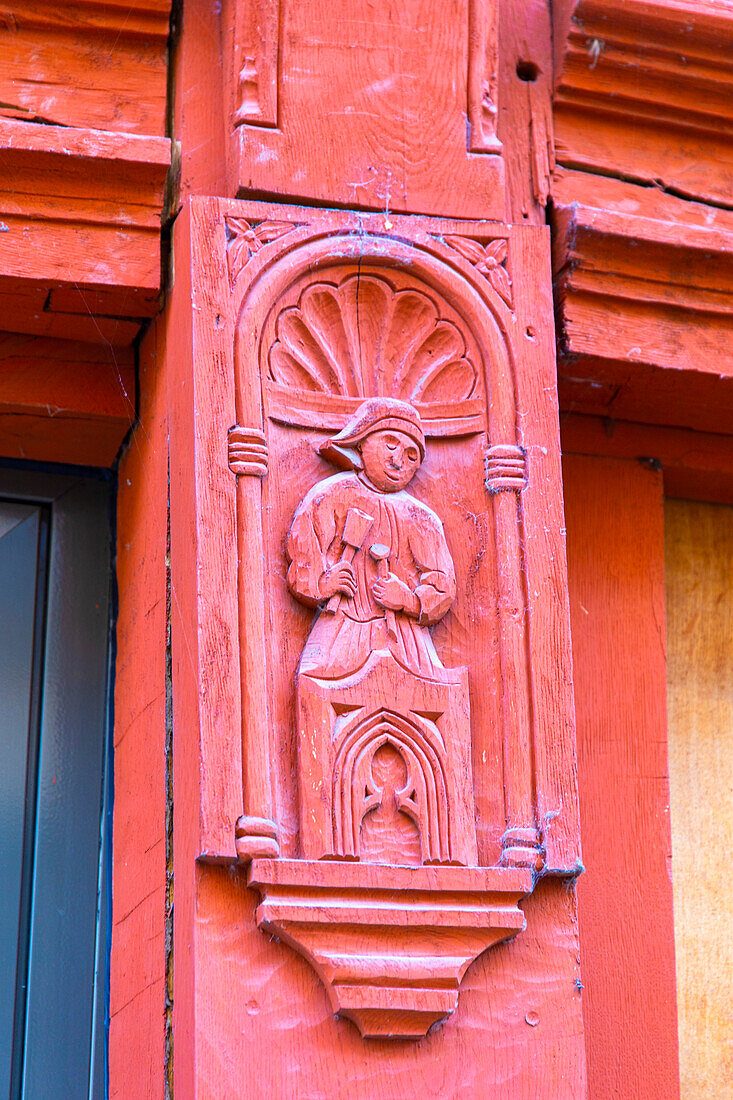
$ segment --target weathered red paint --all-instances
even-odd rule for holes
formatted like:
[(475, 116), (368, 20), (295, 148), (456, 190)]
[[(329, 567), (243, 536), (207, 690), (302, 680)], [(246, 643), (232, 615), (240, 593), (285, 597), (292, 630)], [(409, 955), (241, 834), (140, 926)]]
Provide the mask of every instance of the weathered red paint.
[[(259, 225), (285, 222), (298, 201), (369, 209), (389, 235), (400, 211), (490, 219), (491, 231), (467, 244), (465, 221), (452, 226), (457, 263), (474, 263), (507, 303), (502, 256), (488, 247), (499, 224), (540, 225), (551, 197), (566, 478), (585, 877), (580, 885), (580, 934), (585, 1004), (580, 1018), (574, 897), (555, 881), (541, 883), (523, 905), (529, 928), (510, 944), (497, 945), (467, 971), (459, 1013), (417, 1047), (366, 1045), (348, 1025), (334, 1024), (324, 988), (302, 958), (258, 933), (244, 870), (235, 868), (234, 821), (242, 808), (242, 739), (226, 733), (241, 698), (236, 602), (237, 528), (225, 433), (234, 424), (233, 337), (205, 286), (218, 201), (203, 204), (196, 232), (170, 186), (166, 211), (175, 220), (167, 302), (139, 348), (140, 419), (119, 467), (118, 629), (110, 1094), (162, 1100), (173, 1027), (176, 1093), (185, 1097), (272, 1093), (277, 1096), (463, 1095), (491, 1088), (509, 1100), (584, 1096), (584, 1024), (591, 1098), (677, 1095), (674, 969), (665, 805), (663, 620), (661, 598), (660, 494), (727, 502), (732, 500), (730, 311), (733, 226), (724, 133), (731, 121), (730, 67), (719, 49), (732, 24), (724, 5), (676, 0), (527, 0), (461, 0), (451, 20), (439, 4), (363, 5), (295, 7), (276, 0), (188, 0), (178, 7), (171, 56), (173, 138), (180, 142), (180, 194), (261, 200)], [(135, 415), (134, 340), (161, 305), (160, 228), (169, 155), (165, 97), (169, 0), (104, 5), (78, 0), (70, 17), (55, 4), (16, 3), (0, 76), (0, 230), (4, 256), (0, 279), (0, 453), (5, 457), (110, 467)], [(529, 463), (528, 507), (523, 518), (531, 623), (526, 653), (538, 668), (551, 652), (567, 667), (568, 638), (551, 609), (565, 584), (560, 495)], [(552, 867), (568, 869), (577, 855), (577, 835), (555, 816), (570, 788), (545, 748), (556, 735), (571, 755), (567, 683), (540, 677), (531, 705), (540, 730), (534, 763)], [(169, 426), (174, 445), (170, 522), (174, 554), (169, 621), (173, 636), (173, 828), (166, 837), (166, 509)], [(517, 320), (538, 390), (554, 389), (546, 334), (526, 315)], [(174, 839), (175, 949), (165, 945), (166, 853)], [(553, 306), (547, 264), (532, 276), (535, 307), (547, 322)], [(541, 448), (538, 406), (529, 395), (521, 437)], [(514, 451), (492, 451), (489, 475), (519, 461)], [(490, 785), (478, 778), (474, 790), (481, 817), (491, 806)], [(479, 846), (499, 852), (498, 835), (479, 825)], [(201, 426), (209, 416), (224, 427), (215, 440)], [(296, 843), (292, 819), (281, 843)]]
[(565, 492), (578, 738), (578, 761), (585, 872), (577, 886), (590, 1097), (612, 1095), (629, 1100), (654, 1095), (672, 1100), (679, 1094), (668, 767), (667, 762), (663, 504), (661, 472), (637, 461), (570, 455), (564, 461)]

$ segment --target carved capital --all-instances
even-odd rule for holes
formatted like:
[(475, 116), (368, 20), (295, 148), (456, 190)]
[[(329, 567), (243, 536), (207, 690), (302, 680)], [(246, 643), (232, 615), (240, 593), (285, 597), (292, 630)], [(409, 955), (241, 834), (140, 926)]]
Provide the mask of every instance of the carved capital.
[(228, 460), (231, 471), (238, 476), (247, 476), (264, 477), (268, 470), (268, 451), (264, 433), (258, 429), (235, 426), (229, 430), (228, 439)]
[(491, 495), (504, 491), (520, 491), (526, 486), (526, 460), (523, 450), (515, 445), (496, 445), (489, 448), (486, 455), (486, 486)]
[(535, 871), (541, 871), (544, 865), (544, 854), (542, 848), (542, 839), (538, 830), (533, 827), (525, 828), (513, 827), (507, 829), (502, 837), (502, 853), (501, 862), (503, 866), (514, 867), (522, 867)]

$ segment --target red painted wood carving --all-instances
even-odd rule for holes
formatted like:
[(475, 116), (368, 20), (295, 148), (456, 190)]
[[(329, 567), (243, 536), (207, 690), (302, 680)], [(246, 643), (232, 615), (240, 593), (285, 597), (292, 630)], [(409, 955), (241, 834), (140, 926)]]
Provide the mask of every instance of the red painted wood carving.
[[(573, 777), (566, 769), (570, 707), (536, 623), (550, 624), (557, 646), (566, 645), (565, 609), (544, 571), (562, 553), (560, 497), (547, 495), (547, 484), (559, 486), (556, 410), (551, 403), (552, 335), (531, 301), (533, 250), (547, 248), (544, 231), (461, 223), (207, 200), (194, 215), (201, 255), (215, 258), (215, 271), (194, 295), (194, 315), (207, 340), (208, 404), (197, 424), (201, 453), (216, 454), (228, 439), (229, 488), (209, 468), (197, 491), (214, 493), (206, 559), (223, 555), (237, 575), (237, 623), (229, 624), (226, 593), (206, 620), (207, 637), (217, 638), (214, 679), (202, 687), (203, 799), (202, 854), (225, 859), (221, 830), (239, 813), (232, 773), (205, 767), (230, 718), (240, 724), (244, 812), (236, 822), (236, 852), (260, 898), (257, 922), (309, 959), (328, 989), (334, 1011), (353, 1020), (365, 1037), (417, 1037), (456, 1008), (460, 978), (476, 955), (525, 926), (519, 902), (540, 870), (572, 872), (577, 856)], [(238, 665), (220, 657), (238, 651)], [(228, 530), (236, 530), (236, 559)]]
[[(455, 570), (439, 516), (406, 491), (425, 455), (426, 445), (419, 413), (411, 404), (394, 398), (371, 398), (360, 406), (341, 432), (321, 443), (319, 452), (335, 465), (347, 469), (314, 485), (297, 509), (288, 539), (288, 587), (297, 600), (320, 609), (299, 662), (298, 677), (301, 848), (306, 858), (341, 857), (394, 864), (450, 863), (477, 864), (470, 752), (470, 712), (466, 668), (445, 669), (438, 655), (429, 630), (447, 614), (456, 594)], [(385, 293), (378, 303), (390, 312), (396, 295)]]

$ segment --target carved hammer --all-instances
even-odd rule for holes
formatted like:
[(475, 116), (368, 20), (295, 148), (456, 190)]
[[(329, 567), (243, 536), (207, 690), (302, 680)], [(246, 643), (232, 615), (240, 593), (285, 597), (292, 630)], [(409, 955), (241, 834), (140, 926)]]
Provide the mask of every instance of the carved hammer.
[[(347, 512), (342, 541), (341, 563), (352, 564), (357, 551), (362, 545), (367, 534), (375, 518), (356, 508), (350, 508)], [(339, 609), (342, 593), (334, 593), (323, 608), (325, 612), (334, 613)]]
[(389, 564), (388, 560), (390, 548), (383, 544), (375, 543), (371, 545), (369, 552), (371, 557), (377, 564), (378, 575), (379, 579), (387, 579), (389, 572)]
[[(370, 555), (377, 565), (377, 574), (379, 579), (386, 580), (389, 575), (389, 560), (390, 548), (384, 544), (374, 543), (369, 550)], [(390, 609), (385, 609), (385, 613), (388, 632), (391, 636), (396, 638), (396, 625), (395, 612)]]

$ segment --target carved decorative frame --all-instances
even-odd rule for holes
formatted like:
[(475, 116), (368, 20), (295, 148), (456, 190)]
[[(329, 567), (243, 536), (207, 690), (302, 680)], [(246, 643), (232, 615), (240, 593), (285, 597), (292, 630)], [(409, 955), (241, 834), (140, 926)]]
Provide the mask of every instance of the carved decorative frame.
[[(190, 249), (193, 300), (189, 387), (171, 424), (172, 465), (194, 463), (193, 490), (181, 491), (195, 530), (196, 582), (194, 621), (201, 811), (199, 822), (201, 859), (232, 860), (233, 823), (237, 820), (236, 857), (249, 864), (249, 881), (261, 894), (257, 920), (307, 957), (327, 985), (335, 1011), (354, 1020), (364, 1036), (418, 1037), (456, 1007), (459, 982), (469, 963), (487, 946), (519, 931), (525, 922), (517, 904), (540, 873), (577, 874), (579, 864), (557, 416), (552, 333), (543, 319), (549, 315), (550, 287), (536, 272), (549, 270), (545, 229), (370, 215), (218, 200), (194, 200), (178, 235), (178, 253)], [(297, 392), (268, 375), (270, 355), (279, 339), (278, 315), (302, 308), (302, 295), (316, 283), (334, 297), (354, 273), (375, 282), (407, 279), (467, 335), (465, 359), (477, 369), (477, 384), (455, 404), (417, 402), (429, 440), (484, 439), (484, 513), (492, 518), (496, 554), (495, 604), (499, 658), (496, 685), (475, 684), (473, 692), (496, 691), (502, 727), (500, 760), (487, 765), (486, 749), (475, 743), (473, 764), (480, 866), (403, 867), (298, 858), (297, 826), (280, 816), (283, 783), (288, 784), (270, 710), (273, 682), (271, 630), (266, 603), (272, 500), (267, 480), (285, 476), (281, 448), (267, 460), (271, 432), (341, 428), (361, 397)], [(507, 267), (499, 289), (474, 260), (479, 250)], [(258, 241), (241, 264), (240, 228)], [(485, 820), (491, 814), (504, 790), (502, 820)], [(229, 441), (235, 444), (230, 472), (226, 459)], [(233, 274), (232, 250), (239, 250)]]

